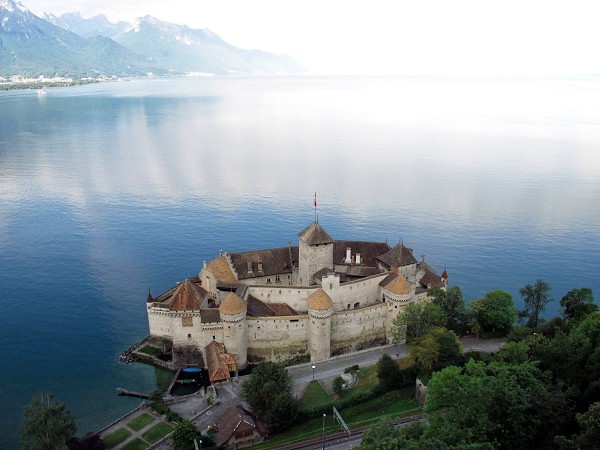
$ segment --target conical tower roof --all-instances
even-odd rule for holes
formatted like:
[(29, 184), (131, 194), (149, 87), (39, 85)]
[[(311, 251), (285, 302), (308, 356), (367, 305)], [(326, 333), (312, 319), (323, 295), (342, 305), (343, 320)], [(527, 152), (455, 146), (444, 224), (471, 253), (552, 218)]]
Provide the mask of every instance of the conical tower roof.
[(333, 303), (331, 299), (327, 293), (322, 289), (318, 289), (307, 298), (307, 304), (309, 309), (320, 311), (326, 311), (333, 308)]
[(245, 301), (240, 297), (234, 293), (230, 293), (223, 301), (219, 307), (220, 314), (231, 315), (239, 314), (246, 311), (247, 306)]
[(411, 285), (403, 275), (399, 274), (392, 279), (389, 283), (385, 285), (385, 289), (394, 294), (401, 295), (406, 295), (411, 293), (412, 291)]
[(324, 244), (333, 243), (334, 241), (323, 228), (318, 222), (313, 222), (301, 232), (298, 234), (299, 238), (309, 246), (316, 245)]

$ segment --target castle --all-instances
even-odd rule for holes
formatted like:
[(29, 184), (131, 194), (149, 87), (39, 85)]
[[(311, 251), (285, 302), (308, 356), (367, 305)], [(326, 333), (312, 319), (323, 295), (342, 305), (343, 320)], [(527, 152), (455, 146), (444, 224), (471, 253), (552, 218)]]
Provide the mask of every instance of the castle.
[(371, 242), (334, 240), (316, 220), (299, 233), (299, 245), (237, 253), (222, 252), (219, 257), (205, 264), (198, 275), (188, 279), (155, 298), (148, 294), (147, 311), (151, 339), (172, 348), (174, 363), (181, 365), (194, 359), (207, 367), (211, 381), (227, 380), (230, 372), (244, 369), (248, 363), (263, 360), (281, 361), (309, 355), (311, 363), (325, 360), (337, 354), (390, 342), (392, 321), (407, 304), (424, 300), (430, 287), (446, 287), (448, 277), (445, 270), (440, 277), (422, 258), (419, 263), (413, 255), (413, 250), (400, 243), (392, 248), (385, 242)]

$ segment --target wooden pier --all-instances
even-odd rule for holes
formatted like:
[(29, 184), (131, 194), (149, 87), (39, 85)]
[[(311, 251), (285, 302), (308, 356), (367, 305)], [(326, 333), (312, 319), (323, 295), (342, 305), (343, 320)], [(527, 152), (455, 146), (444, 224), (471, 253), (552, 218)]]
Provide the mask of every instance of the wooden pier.
[(134, 391), (131, 391), (123, 388), (117, 387), (116, 389), (119, 395), (137, 397), (147, 399), (151, 398), (148, 394)]

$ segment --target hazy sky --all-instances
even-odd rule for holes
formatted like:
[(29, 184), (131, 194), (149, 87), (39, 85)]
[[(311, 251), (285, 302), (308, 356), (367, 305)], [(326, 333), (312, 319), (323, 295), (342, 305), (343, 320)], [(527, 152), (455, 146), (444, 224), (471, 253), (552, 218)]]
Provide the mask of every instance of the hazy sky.
[(504, 0), (500, 1), (472, 0), (168, 0), (21, 0), (25, 7), (38, 14), (44, 11), (60, 15), (66, 12), (81, 12), (85, 18), (104, 12), (111, 21), (124, 20), (129, 22), (138, 17), (149, 14), (159, 19), (196, 28), (208, 28), (233, 45), (244, 48), (257, 48), (279, 54), (289, 54), (314, 73), (525, 75), (600, 74), (600, 58), (597, 51), (600, 40), (600, 3), (596, 0)]

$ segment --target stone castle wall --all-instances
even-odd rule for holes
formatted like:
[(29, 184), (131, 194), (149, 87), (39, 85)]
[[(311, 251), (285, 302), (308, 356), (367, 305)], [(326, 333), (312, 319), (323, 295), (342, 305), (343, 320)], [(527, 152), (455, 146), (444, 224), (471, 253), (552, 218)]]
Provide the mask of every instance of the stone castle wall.
[(308, 316), (304, 315), (297, 316), (280, 316), (264, 318), (259, 318), (247, 317), (248, 347), (248, 355), (263, 359), (278, 361), (284, 361), (298, 355), (307, 353), (308, 321)]
[(340, 311), (354, 309), (358, 302), (357, 308), (361, 308), (382, 302), (380, 296), (380, 288), (379, 284), (389, 273), (384, 273), (350, 282), (339, 284), (336, 288), (335, 284), (331, 285), (328, 281), (328, 278), (324, 278), (324, 282), (322, 288), (328, 294), (332, 300), (334, 305), (334, 311)]
[(251, 295), (267, 304), (272, 303), (286, 303), (296, 311), (299, 312), (304, 312), (308, 310), (306, 299), (314, 292), (319, 289), (319, 286), (313, 287), (302, 287), (296, 286), (292, 287), (286, 286), (250, 286), (247, 294)]
[(386, 330), (385, 326), (388, 313), (388, 307), (384, 302), (379, 304), (356, 310), (344, 311), (334, 313), (331, 320), (331, 347), (333, 353), (357, 350), (363, 345), (370, 342), (377, 341), (383, 342), (386, 338)]

